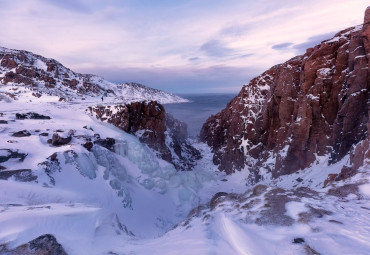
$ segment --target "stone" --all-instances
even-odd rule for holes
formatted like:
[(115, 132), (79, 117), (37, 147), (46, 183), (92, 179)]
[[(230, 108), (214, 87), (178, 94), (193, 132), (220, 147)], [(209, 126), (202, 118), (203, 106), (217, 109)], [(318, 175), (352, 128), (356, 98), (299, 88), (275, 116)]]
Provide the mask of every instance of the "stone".
[(347, 184), (345, 185), (331, 188), (327, 193), (328, 195), (335, 196), (340, 198), (344, 198), (351, 194), (357, 195), (359, 198), (359, 187), (358, 189), (359, 184)]
[[(19, 152), (19, 150), (5, 149), (0, 149), (0, 152), (2, 152), (0, 156), (0, 163), (2, 163), (6, 162), (11, 159), (17, 159), (19, 163), (20, 162), (23, 162), (25, 158), (26, 158), (28, 154), (26, 153)], [(4, 155), (5, 154), (7, 155)]]
[(253, 189), (252, 194), (254, 196), (258, 196), (262, 194), (266, 191), (268, 187), (267, 186), (262, 184), (260, 184), (256, 185)]
[(264, 209), (260, 213), (259, 217), (254, 221), (259, 225), (271, 225), (290, 226), (294, 223), (294, 219), (286, 215), (286, 203), (294, 200), (295, 199), (287, 195), (285, 190), (278, 188), (276, 188), (269, 191), (265, 194), (265, 202)]
[(292, 242), (292, 243), (296, 244), (300, 244), (305, 242), (304, 238), (294, 238)]
[(53, 177), (53, 173), (62, 171), (61, 170), (61, 168), (60, 163), (58, 159), (58, 153), (54, 153), (48, 157), (46, 161), (39, 163), (38, 166), (43, 169), (49, 178), (52, 185), (55, 185), (55, 178)]
[[(103, 139), (98, 139), (94, 141), (94, 143), (99, 145), (109, 150), (114, 152), (115, 139), (113, 138), (108, 138), (110, 137)], [(90, 147), (90, 144), (87, 145), (88, 147), (85, 147), (86, 144), (83, 146), (86, 148)], [(92, 144), (91, 147), (92, 149)]]
[(72, 136), (69, 136), (65, 138), (61, 137), (58, 133), (54, 133), (51, 139), (47, 141), (49, 142), (47, 143), (51, 143), (51, 145), (56, 146), (62, 146), (67, 144), (72, 140)]
[(21, 131), (15, 132), (11, 135), (14, 137), (26, 137), (31, 136), (31, 132), (30, 134), (27, 130), (23, 130)]
[(32, 170), (30, 169), (20, 169), (16, 170), (9, 170), (3, 171), (5, 170), (0, 171), (0, 180), (7, 180), (10, 178), (12, 178), (17, 181), (24, 182), (31, 182), (36, 180), (37, 178), (37, 176), (33, 174)]
[(24, 114), (18, 113), (16, 113), (16, 119), (24, 120), (25, 119), (51, 119), (51, 117), (43, 115), (33, 112), (29, 112)]
[(217, 205), (218, 203), (219, 205), (220, 199), (220, 198), (225, 197), (227, 197), (229, 194), (225, 192), (218, 192), (211, 198), (210, 203), (210, 208), (213, 210)]
[(19, 246), (13, 249), (9, 249), (5, 246), (3, 250), (5, 254), (14, 255), (20, 254), (37, 255), (67, 255), (67, 254), (61, 244), (59, 244), (54, 236), (49, 234), (45, 234), (36, 238), (25, 244)]
[(89, 141), (84, 144), (83, 145), (88, 151), (92, 151), (91, 150), (93, 146), (93, 143), (90, 141)]

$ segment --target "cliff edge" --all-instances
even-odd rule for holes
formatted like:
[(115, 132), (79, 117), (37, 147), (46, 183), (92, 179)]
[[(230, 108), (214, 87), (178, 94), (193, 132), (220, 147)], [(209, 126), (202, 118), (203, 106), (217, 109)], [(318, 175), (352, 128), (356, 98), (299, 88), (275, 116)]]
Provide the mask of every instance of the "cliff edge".
[(282, 64), (274, 66), (245, 85), (237, 96), (219, 113), (210, 117), (202, 127), (200, 138), (210, 146), (214, 153), (213, 162), (218, 165), (220, 170), (229, 174), (237, 170), (248, 168), (253, 174), (255, 182), (259, 180), (262, 173), (270, 172), (274, 178), (306, 168), (316, 160), (317, 156), (330, 155), (330, 163), (337, 162), (352, 151), (352, 159), (356, 151), (355, 146), (360, 143), (363, 148), (357, 168), (369, 157), (369, 97), (370, 80), (369, 69), (370, 45), (370, 8), (365, 11), (364, 24), (344, 30), (336, 34), (332, 39), (324, 41), (313, 48), (307, 49), (305, 54), (293, 58)]

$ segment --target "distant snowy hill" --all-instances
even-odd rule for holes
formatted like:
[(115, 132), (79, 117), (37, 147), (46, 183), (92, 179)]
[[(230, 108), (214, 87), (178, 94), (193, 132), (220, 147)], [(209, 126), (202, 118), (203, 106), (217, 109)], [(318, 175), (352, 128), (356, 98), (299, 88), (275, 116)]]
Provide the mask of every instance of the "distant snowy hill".
[(158, 101), (158, 102), (163, 104), (170, 103), (180, 103), (189, 102), (189, 100), (185, 99), (169, 93), (156, 89), (150, 88), (141, 84), (135, 83), (124, 83), (117, 86), (122, 90), (123, 97), (129, 99), (135, 100), (136, 99), (145, 98), (146, 100), (153, 101)]
[(188, 100), (182, 98), (160, 90), (150, 88), (143, 85), (133, 83), (117, 84), (112, 83), (98, 76), (89, 74), (79, 74), (67, 68), (57, 61), (53, 59), (43, 57), (26, 51), (9, 49), (0, 47), (0, 97), (16, 99), (24, 93), (26, 88), (32, 97), (40, 97), (44, 95), (56, 96), (61, 100), (73, 101), (78, 99), (99, 98), (104, 95), (108, 97), (110, 101), (133, 101), (154, 100), (163, 104), (188, 102)]

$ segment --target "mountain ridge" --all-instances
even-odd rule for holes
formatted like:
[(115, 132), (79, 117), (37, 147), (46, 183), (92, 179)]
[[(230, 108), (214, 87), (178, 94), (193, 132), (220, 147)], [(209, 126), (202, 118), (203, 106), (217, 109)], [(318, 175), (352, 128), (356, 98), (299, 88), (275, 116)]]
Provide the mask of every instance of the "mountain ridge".
[(178, 103), (189, 102), (188, 100), (166, 92), (135, 83), (128, 83), (116, 84), (108, 81), (101, 77), (91, 74), (83, 74), (77, 73), (66, 67), (56, 60), (51, 58), (47, 58), (27, 51), (11, 49), (0, 47), (0, 83), (2, 87), (9, 86), (7, 90), (2, 89), (3, 93), (8, 95), (11, 98), (16, 98), (21, 93), (17, 93), (16, 88), (11, 85), (18, 86), (30, 89), (32, 96), (38, 98), (44, 95), (56, 96), (61, 100), (74, 101), (72, 100), (91, 98), (99, 98), (103, 96), (119, 101), (141, 101), (146, 100), (157, 101), (160, 103)]

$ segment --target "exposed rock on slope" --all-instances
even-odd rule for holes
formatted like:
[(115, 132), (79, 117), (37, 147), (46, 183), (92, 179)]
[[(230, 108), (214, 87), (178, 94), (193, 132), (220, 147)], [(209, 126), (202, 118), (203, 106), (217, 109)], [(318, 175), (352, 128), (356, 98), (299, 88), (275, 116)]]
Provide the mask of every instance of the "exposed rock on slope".
[(65, 255), (67, 254), (63, 248), (62, 245), (59, 244), (54, 236), (49, 234), (45, 234), (23, 245), (19, 246), (14, 249), (9, 249), (5, 246), (4, 245), (0, 245), (0, 252), (3, 254), (15, 255), (19, 254), (40, 255), (46, 254), (55, 255)]
[(292, 173), (300, 169), (304, 169), (314, 162), (317, 156), (330, 154), (332, 162), (336, 162), (344, 157), (352, 147), (367, 137), (370, 128), (369, 117), (369, 99), (370, 77), (368, 68), (370, 52), (370, 9), (366, 9), (364, 25), (347, 29), (336, 34), (333, 38), (307, 50), (305, 54), (273, 67), (254, 79), (244, 86), (238, 95), (219, 113), (209, 118), (202, 128), (201, 133), (201, 139), (209, 144), (214, 152), (214, 163), (218, 164), (220, 169), (229, 173), (249, 166), (257, 180), (261, 171), (272, 172), (273, 177)]
[(139, 138), (141, 142), (145, 143), (151, 148), (158, 152), (161, 158), (173, 164), (179, 170), (189, 170), (195, 165), (195, 160), (200, 159), (200, 152), (189, 144), (187, 140), (187, 129), (186, 124), (177, 120), (170, 115), (166, 113), (164, 107), (155, 101), (148, 102), (136, 102), (124, 105), (104, 106), (89, 107), (89, 111), (96, 116), (97, 119), (110, 123), (114, 125), (128, 133), (133, 134)]
[(44, 94), (57, 96), (62, 100), (72, 100), (78, 98), (85, 98), (86, 96), (99, 97), (105, 94), (110, 97), (116, 97), (125, 100), (133, 101), (148, 100), (156, 100), (162, 103), (188, 102), (188, 100), (182, 98), (165, 92), (147, 87), (143, 85), (132, 83), (120, 84), (120, 85), (109, 82), (100, 77), (89, 74), (79, 74), (65, 67), (56, 60), (47, 58), (26, 51), (6, 49), (0, 46), (0, 88), (7, 85), (10, 89), (0, 91), (0, 101), (2, 96), (1, 91), (8, 97), (15, 99), (23, 93), (21, 87), (25, 87), (31, 90), (33, 96), (39, 98)]

